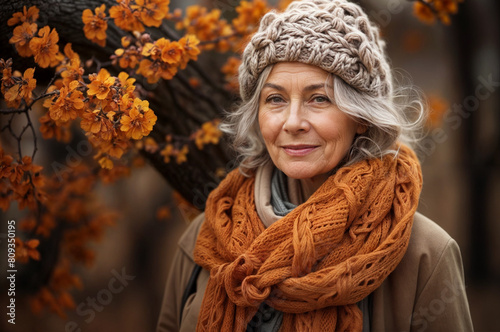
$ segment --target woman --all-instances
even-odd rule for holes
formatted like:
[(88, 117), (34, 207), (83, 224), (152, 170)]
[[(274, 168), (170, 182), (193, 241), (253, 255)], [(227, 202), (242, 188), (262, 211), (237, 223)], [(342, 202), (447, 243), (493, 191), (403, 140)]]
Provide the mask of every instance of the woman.
[[(472, 331), (472, 326), (464, 286), (463, 271), (459, 249), (455, 241), (433, 222), (416, 212), (422, 181), (419, 163), (409, 144), (415, 141), (415, 134), (423, 117), (423, 108), (417, 100), (404, 107), (394, 101), (402, 99), (393, 90), (391, 74), (378, 29), (372, 25), (358, 6), (343, 0), (294, 1), (283, 13), (268, 13), (245, 50), (239, 76), (242, 104), (228, 119), (223, 129), (233, 137), (235, 149), (241, 154), (240, 168), (229, 174), (209, 196), (205, 213), (195, 220), (181, 239), (167, 283), (157, 331)], [(416, 113), (416, 120), (410, 120), (407, 109)]]

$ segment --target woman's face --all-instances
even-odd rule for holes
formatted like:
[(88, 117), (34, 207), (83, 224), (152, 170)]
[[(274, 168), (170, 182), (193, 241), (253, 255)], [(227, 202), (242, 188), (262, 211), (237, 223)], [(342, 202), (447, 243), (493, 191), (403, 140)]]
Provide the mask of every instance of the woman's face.
[(268, 152), (274, 164), (288, 176), (295, 179), (313, 179), (317, 176), (324, 174), (335, 168), (348, 152), (356, 133), (362, 133), (365, 128), (346, 114), (339, 110), (328, 96), (333, 96), (332, 79), (328, 80), (328, 73), (320, 68), (315, 66), (294, 62), (282, 62), (274, 66), (260, 94), (258, 119), (261, 132)]

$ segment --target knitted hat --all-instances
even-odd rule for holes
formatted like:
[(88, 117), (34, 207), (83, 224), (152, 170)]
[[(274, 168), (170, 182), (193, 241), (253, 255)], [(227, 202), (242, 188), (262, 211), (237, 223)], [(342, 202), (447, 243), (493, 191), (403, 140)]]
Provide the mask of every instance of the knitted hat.
[(338, 76), (355, 89), (373, 96), (389, 96), (392, 92), (392, 82), (390, 68), (385, 56), (384, 49), (385, 43), (380, 39), (378, 28), (371, 24), (367, 16), (358, 5), (342, 0), (304, 0), (292, 2), (284, 12), (278, 13), (273, 11), (266, 14), (261, 20), (259, 29), (253, 36), (244, 51), (239, 72), (240, 93), (243, 101), (247, 101), (253, 95), (259, 75), (269, 65), (281, 62), (290, 62), (294, 61), (317, 66), (329, 72)]

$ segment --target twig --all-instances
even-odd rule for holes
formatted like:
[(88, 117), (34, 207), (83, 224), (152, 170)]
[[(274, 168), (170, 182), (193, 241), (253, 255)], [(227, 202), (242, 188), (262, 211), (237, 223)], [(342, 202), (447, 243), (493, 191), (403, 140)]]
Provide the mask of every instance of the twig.
[(14, 109), (10, 108), (4, 109), (0, 109), (0, 114), (13, 114), (24, 113), (30, 110), (35, 102), (41, 99), (43, 99), (59, 93), (59, 90), (56, 90), (49, 93), (45, 93), (33, 99), (31, 103), (22, 108)]
[(13, 109), (10, 108), (6, 109), (0, 109), (0, 113), (3, 114), (12, 114), (23, 113), (27, 111), (24, 109)]
[(38, 149), (37, 144), (37, 136), (35, 131), (34, 126), (31, 120), (30, 114), (27, 112), (25, 112), (26, 120), (27, 118), (28, 125), (31, 129), (31, 130), (33, 137), (33, 142), (34, 146), (31, 159), (34, 161), (35, 156)]

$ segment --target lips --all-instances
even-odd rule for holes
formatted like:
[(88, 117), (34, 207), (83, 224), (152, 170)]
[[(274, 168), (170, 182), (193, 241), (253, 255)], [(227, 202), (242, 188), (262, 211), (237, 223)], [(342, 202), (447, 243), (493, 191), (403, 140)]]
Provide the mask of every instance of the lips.
[(291, 156), (305, 156), (311, 153), (317, 149), (319, 145), (311, 145), (302, 144), (298, 145), (286, 145), (282, 146), (282, 147), (285, 152), (286, 153)]

